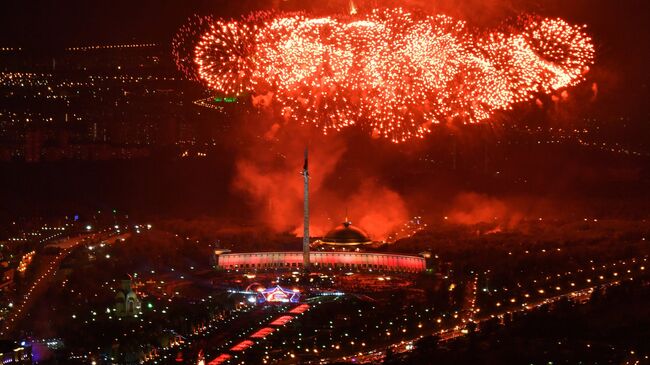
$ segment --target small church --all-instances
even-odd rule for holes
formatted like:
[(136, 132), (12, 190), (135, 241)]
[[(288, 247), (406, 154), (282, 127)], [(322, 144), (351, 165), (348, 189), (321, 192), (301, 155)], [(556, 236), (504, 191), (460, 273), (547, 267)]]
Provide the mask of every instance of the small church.
[(141, 313), (141, 304), (140, 300), (134, 290), (130, 278), (121, 280), (121, 287), (118, 291), (115, 297), (115, 312), (118, 317), (131, 317), (137, 315)]

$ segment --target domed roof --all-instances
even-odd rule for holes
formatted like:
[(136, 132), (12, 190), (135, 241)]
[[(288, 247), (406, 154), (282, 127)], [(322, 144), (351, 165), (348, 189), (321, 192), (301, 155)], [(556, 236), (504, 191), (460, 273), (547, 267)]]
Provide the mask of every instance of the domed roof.
[(347, 221), (333, 229), (326, 234), (321, 241), (323, 244), (338, 245), (357, 245), (368, 244), (372, 242), (367, 233), (361, 229), (355, 226), (353, 226), (351, 222)]

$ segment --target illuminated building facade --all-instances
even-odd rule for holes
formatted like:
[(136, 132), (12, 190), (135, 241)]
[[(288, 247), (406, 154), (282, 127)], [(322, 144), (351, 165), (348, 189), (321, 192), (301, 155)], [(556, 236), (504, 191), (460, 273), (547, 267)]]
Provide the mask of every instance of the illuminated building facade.
[[(362, 270), (372, 270), (415, 273), (424, 271), (426, 267), (425, 259), (420, 256), (384, 253), (357, 252), (319, 251), (311, 251), (310, 256), (310, 263), (315, 270), (328, 268)], [(303, 252), (256, 252), (254, 253), (230, 253), (217, 256), (217, 267), (224, 270), (269, 270), (286, 269), (290, 270), (302, 268), (303, 262)]]

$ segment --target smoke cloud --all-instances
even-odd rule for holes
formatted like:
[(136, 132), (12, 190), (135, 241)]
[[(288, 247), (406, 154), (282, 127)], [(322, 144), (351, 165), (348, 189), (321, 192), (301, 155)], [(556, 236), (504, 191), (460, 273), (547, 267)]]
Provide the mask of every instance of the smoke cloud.
[(271, 123), (264, 125), (264, 121), (259, 121), (265, 131), (259, 132), (260, 137), (243, 149), (236, 161), (233, 188), (242, 195), (253, 209), (256, 218), (265, 226), (277, 232), (292, 232), (298, 236), (302, 236), (303, 192), (303, 179), (300, 174), (305, 146), (309, 144), (310, 196), (310, 235), (321, 236), (335, 226), (343, 222), (346, 217), (359, 227), (367, 231), (373, 240), (384, 240), (390, 232), (410, 218), (407, 207), (402, 196), (394, 190), (379, 181), (370, 163), (352, 172), (348, 171), (345, 162), (351, 152), (346, 144), (347, 138), (327, 137), (307, 127), (288, 124)]
[(518, 225), (524, 217), (523, 213), (509, 204), (502, 200), (492, 197), (475, 193), (461, 193), (456, 198), (447, 216), (449, 221), (453, 223), (465, 225), (473, 225), (487, 223), (493, 223), (506, 228), (511, 229)]

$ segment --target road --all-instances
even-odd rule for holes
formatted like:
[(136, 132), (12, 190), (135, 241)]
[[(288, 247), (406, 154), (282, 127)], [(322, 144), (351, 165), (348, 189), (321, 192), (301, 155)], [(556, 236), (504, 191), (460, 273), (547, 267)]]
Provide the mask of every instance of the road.
[(36, 303), (39, 296), (46, 291), (49, 284), (57, 272), (62, 261), (76, 248), (83, 244), (101, 242), (112, 243), (119, 239), (126, 239), (131, 233), (126, 233), (119, 235), (111, 233), (89, 233), (66, 239), (46, 246), (48, 248), (53, 247), (61, 250), (55, 255), (49, 255), (43, 251), (36, 254), (39, 260), (45, 260), (39, 267), (34, 280), (27, 288), (22, 297), (13, 307), (10, 313), (3, 324), (0, 334), (0, 338), (11, 338), (18, 325), (28, 312), (31, 307)]
[[(473, 319), (479, 329), (481, 323), (494, 318), (532, 310), (538, 307), (560, 301), (563, 299), (571, 299), (579, 302), (586, 297), (589, 297), (594, 290), (600, 289), (620, 284), (620, 280), (613, 281), (569, 292), (527, 304), (519, 308), (507, 310)], [(390, 349), (396, 354), (412, 351), (414, 342), (424, 337), (423, 335), (418, 337), (407, 341), (403, 341), (381, 348), (372, 350), (356, 355), (333, 358), (321, 360), (317, 363), (322, 364), (353, 361), (354, 363), (365, 364), (382, 362), (385, 356), (386, 352)], [(458, 325), (442, 329), (431, 334), (439, 336), (441, 342), (452, 340), (468, 334), (461, 320), (459, 320)]]

